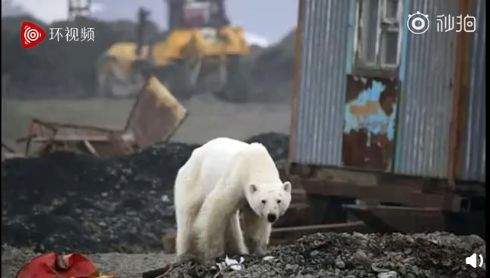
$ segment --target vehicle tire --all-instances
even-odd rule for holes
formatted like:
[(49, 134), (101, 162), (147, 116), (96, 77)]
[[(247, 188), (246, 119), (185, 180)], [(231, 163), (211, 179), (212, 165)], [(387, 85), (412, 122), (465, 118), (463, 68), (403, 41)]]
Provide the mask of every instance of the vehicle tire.
[(191, 63), (187, 60), (181, 60), (166, 66), (162, 68), (157, 71), (157, 78), (159, 78), (176, 98), (181, 100), (190, 98), (194, 94), (196, 86), (196, 72), (199, 68)]
[(247, 101), (249, 88), (248, 77), (246, 74), (246, 69), (241, 61), (240, 56), (236, 55), (231, 55), (227, 57), (226, 66), (227, 66), (226, 83), (222, 90), (215, 92), (217, 96), (229, 101), (236, 102), (243, 102)]

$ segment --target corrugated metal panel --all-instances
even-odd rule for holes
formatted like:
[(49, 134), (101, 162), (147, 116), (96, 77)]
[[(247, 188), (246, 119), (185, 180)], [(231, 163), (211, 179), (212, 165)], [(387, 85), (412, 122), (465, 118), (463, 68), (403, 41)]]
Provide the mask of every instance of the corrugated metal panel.
[(303, 38), (300, 74), (299, 104), (296, 147), (294, 162), (309, 164), (340, 166), (341, 162), (342, 130), (343, 126), (346, 80), (345, 74), (347, 33), (348, 29), (349, 1), (327, 0), (303, 0), (304, 10)]
[(473, 0), (474, 6), (472, 13), (476, 18), (477, 22), (477, 29), (473, 36), (471, 50), (470, 85), (467, 120), (466, 125), (466, 136), (463, 148), (461, 171), (460, 178), (467, 180), (476, 180), (485, 181), (485, 173), (486, 123), (486, 107), (485, 96), (486, 92), (485, 71), (485, 54), (486, 40), (485, 35), (486, 23), (485, 0)]
[[(417, 35), (408, 33), (406, 55), (403, 60), (405, 67), (400, 97), (396, 146), (395, 165), (395, 172), (401, 174), (436, 177), (446, 177), (448, 168), (449, 132), (452, 108), (452, 80), (454, 76), (454, 68), (456, 41), (456, 32), (441, 33), (436, 31), (436, 21), (432, 20), (430, 28), (426, 33)], [(429, 15), (429, 19), (433, 19), (439, 14), (449, 14), (456, 15), (458, 11), (458, 0), (414, 0), (409, 3), (409, 13), (421, 12)]]

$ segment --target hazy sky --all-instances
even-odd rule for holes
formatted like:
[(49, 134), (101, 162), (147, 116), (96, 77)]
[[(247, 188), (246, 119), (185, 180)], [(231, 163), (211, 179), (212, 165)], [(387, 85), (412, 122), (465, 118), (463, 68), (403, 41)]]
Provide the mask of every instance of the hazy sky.
[[(246, 31), (264, 37), (271, 42), (277, 42), (296, 25), (298, 0), (227, 0), (225, 3), (229, 17), (233, 24), (244, 27)], [(95, 17), (106, 20), (121, 19), (136, 19), (137, 8), (141, 6), (148, 8), (151, 12), (150, 18), (162, 28), (166, 28), (166, 8), (164, 4), (164, 0), (92, 0), (92, 12)], [(67, 18), (67, 12), (68, 0), (12, 0), (12, 2), (35, 16), (48, 23), (54, 20), (63, 20)]]

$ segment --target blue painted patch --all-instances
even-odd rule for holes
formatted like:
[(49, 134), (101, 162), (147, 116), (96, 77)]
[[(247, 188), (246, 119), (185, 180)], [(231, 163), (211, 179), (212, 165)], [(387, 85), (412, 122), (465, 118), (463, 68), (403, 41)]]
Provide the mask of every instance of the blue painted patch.
[[(379, 100), (382, 92), (385, 90), (386, 86), (378, 81), (373, 81), (371, 87), (368, 88), (362, 91), (357, 98), (347, 103), (345, 111), (345, 122), (344, 133), (350, 133), (352, 130), (357, 131), (360, 129), (364, 128), (368, 130), (368, 145), (369, 143), (370, 134), (386, 134), (387, 138), (391, 141), (394, 139), (395, 127), (396, 104), (393, 104), (393, 111), (391, 115), (387, 115), (379, 104)], [(377, 105), (375, 112), (367, 115), (356, 115), (351, 112), (351, 107), (360, 106), (373, 105), (373, 101)]]

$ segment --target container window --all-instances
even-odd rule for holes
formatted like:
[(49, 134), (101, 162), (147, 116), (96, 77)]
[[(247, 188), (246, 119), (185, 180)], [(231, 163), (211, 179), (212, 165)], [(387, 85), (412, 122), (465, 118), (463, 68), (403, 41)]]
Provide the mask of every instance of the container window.
[(357, 0), (357, 10), (356, 31), (355, 50), (356, 56), (354, 68), (362, 70), (374, 70), (378, 72), (387, 71), (392, 71), (398, 67), (399, 61), (400, 46), (401, 6), (401, 0)]

